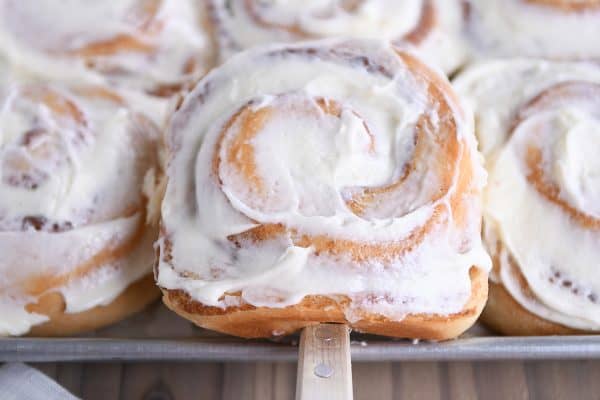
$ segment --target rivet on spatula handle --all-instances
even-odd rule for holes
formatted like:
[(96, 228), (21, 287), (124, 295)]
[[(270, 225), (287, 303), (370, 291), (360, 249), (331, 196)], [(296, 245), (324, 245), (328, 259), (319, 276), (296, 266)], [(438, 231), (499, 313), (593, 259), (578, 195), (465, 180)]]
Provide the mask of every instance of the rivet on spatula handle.
[(296, 400), (309, 400), (329, 399), (349, 400), (353, 399), (349, 330), (346, 325), (336, 324), (322, 324), (303, 328), (300, 341), (296, 396)]

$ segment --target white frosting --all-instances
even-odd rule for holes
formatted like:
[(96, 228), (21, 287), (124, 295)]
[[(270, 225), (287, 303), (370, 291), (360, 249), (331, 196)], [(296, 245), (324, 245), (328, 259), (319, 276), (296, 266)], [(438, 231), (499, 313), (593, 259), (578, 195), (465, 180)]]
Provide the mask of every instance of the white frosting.
[[(158, 269), (158, 284), (169, 289), (183, 289), (195, 299), (209, 306), (227, 307), (232, 301), (224, 294), (240, 291), (244, 301), (255, 306), (282, 307), (300, 302), (306, 295), (347, 296), (353, 301), (346, 311), (348, 319), (360, 318), (360, 312), (375, 312), (399, 320), (409, 313), (451, 314), (461, 310), (471, 295), (469, 271), (472, 265), (488, 270), (489, 258), (481, 246), (478, 192), (484, 181), (470, 127), (458, 106), (448, 99), (458, 127), (457, 137), (472, 156), (475, 173), (472, 195), (461, 198), (470, 211), (462, 228), (451, 222), (433, 224), (432, 231), (414, 250), (390, 260), (369, 259), (360, 263), (346, 254), (316, 253), (314, 247), (300, 247), (289, 234), (258, 243), (244, 241), (237, 246), (227, 238), (262, 224), (281, 224), (301, 234), (372, 244), (394, 243), (422, 226), (438, 207), (446, 214), (454, 185), (437, 201), (430, 198), (439, 191), (439, 177), (425, 167), (412, 172), (399, 190), (358, 216), (345, 203), (361, 187), (380, 187), (397, 180), (414, 151), (414, 130), (419, 117), (427, 114), (437, 124), (441, 116), (428, 104), (423, 83), (416, 79), (387, 44), (368, 41), (330, 41), (285, 47), (273, 47), (242, 53), (207, 75), (187, 97), (170, 124), (168, 183), (161, 216), (166, 234), (159, 242), (161, 253)], [(229, 160), (231, 144), (239, 136), (240, 122), (236, 120), (220, 137), (225, 123), (245, 104), (254, 112), (275, 110), (250, 141), (261, 186), (251, 185), (230, 162), (220, 162), (218, 170), (220, 185), (211, 170), (216, 144), (220, 141), (220, 160)], [(340, 116), (324, 112), (317, 102), (319, 98), (340, 105)], [(366, 70), (361, 57), (368, 57), (373, 71)], [(297, 54), (313, 48), (315, 53)], [(167, 255), (166, 240), (172, 247)], [(377, 72), (377, 66), (382, 66), (384, 73)]]
[[(260, 44), (332, 37), (359, 37), (399, 41), (418, 27), (425, 4), (430, 1), (433, 7), (435, 21), (432, 30), (427, 34), (422, 42), (415, 43), (418, 50), (426, 61), (441, 68), (446, 72), (451, 72), (462, 64), (466, 52), (460, 35), (463, 25), (460, 5), (458, 1), (437, 0), (358, 0), (354, 8), (348, 8), (345, 0), (271, 0), (267, 1), (225, 0), (209, 0), (217, 26), (215, 30), (222, 49), (222, 59), (236, 51)], [(261, 20), (256, 20), (253, 10), (259, 14)]]
[[(49, 0), (34, 1), (2, 0), (0, 4), (0, 53), (4, 53), (11, 62), (40, 76), (52, 79), (81, 80), (90, 83), (106, 83), (129, 89), (152, 92), (163, 85), (177, 85), (195, 80), (205, 73), (212, 59), (210, 40), (204, 29), (205, 19), (204, 8), (192, 0), (159, 0), (155, 1), (129, 0), (92, 2), (80, 0), (57, 1)], [(89, 46), (124, 37), (132, 37), (142, 46), (141, 50), (128, 50), (112, 51), (92, 55), (80, 54)], [(192, 62), (196, 65), (189, 73), (185, 67)], [(153, 7), (154, 2), (158, 8), (155, 14), (147, 11)]]
[[(468, 102), (475, 106), (476, 126), (490, 175), (484, 201), (484, 220), (507, 249), (500, 257), (500, 271), (497, 277), (516, 300), (528, 310), (546, 319), (575, 328), (600, 330), (600, 303), (594, 300), (600, 292), (600, 276), (597, 266), (600, 255), (600, 236), (597, 229), (586, 228), (556, 203), (541, 194), (528, 180), (527, 149), (532, 146), (542, 148), (544, 179), (559, 187), (558, 199), (589, 218), (598, 220), (600, 184), (599, 176), (600, 168), (596, 155), (600, 145), (600, 98), (591, 96), (585, 101), (562, 100), (551, 107), (543, 107), (527, 114), (511, 134), (511, 128), (518, 111), (541, 93), (561, 82), (587, 82), (600, 85), (600, 68), (592, 64), (578, 63), (558, 63), (518, 60), (491, 62), (472, 67), (456, 79), (455, 86)], [(534, 300), (524, 292), (509, 264), (510, 256), (534, 294)], [(495, 239), (486, 234), (488, 241), (494, 244)]]
[[(564, 131), (554, 148), (555, 166), (554, 172), (556, 180), (560, 183), (561, 193), (573, 206), (582, 212), (590, 214), (596, 218), (600, 218), (600, 158), (596, 157), (598, 149), (600, 149), (600, 118), (590, 118), (590, 114), (581, 110), (565, 109), (559, 116), (558, 127)], [(600, 104), (599, 100), (595, 105)]]
[[(111, 251), (137, 239), (135, 235), (144, 223), (143, 216), (142, 184), (147, 170), (156, 164), (155, 143), (158, 131), (149, 120), (129, 110), (124, 102), (117, 97), (102, 97), (85, 91), (94, 89), (72, 88), (56, 85), (17, 82), (11, 79), (2, 79), (0, 86), (0, 255), (0, 335), (26, 333), (32, 325), (42, 322), (47, 318), (26, 311), (25, 306), (36, 301), (42, 293), (30, 294), (32, 282), (68, 276), (102, 251)], [(60, 291), (65, 299), (67, 312), (80, 312), (111, 301), (131, 283), (150, 272), (153, 258), (152, 234), (150, 229), (145, 241), (122, 257), (84, 274), (67, 279), (66, 284), (50, 285), (49, 291)]]
[(139, 244), (124, 257), (107, 264), (76, 280), (59, 289), (66, 302), (66, 312), (71, 313), (83, 312), (99, 305), (107, 305), (117, 297), (132, 283), (149, 274), (154, 263), (155, 255), (153, 250), (153, 244), (156, 239), (156, 230), (147, 228)]
[(523, 0), (469, 0), (471, 11), (468, 26), (476, 57), (507, 56), (546, 57), (558, 59), (600, 59), (600, 48), (596, 39), (600, 36), (600, 9), (567, 12), (551, 6), (528, 3)]

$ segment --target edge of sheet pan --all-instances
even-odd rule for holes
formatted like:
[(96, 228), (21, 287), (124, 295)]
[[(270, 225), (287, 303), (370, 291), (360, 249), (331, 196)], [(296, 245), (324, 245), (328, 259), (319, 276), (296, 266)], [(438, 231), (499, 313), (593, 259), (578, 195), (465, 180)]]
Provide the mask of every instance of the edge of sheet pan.
[[(165, 339), (132, 339), (66, 338), (55, 339), (43, 338), (0, 338), (0, 362), (115, 361), (136, 361), (159, 360), (182, 361), (293, 361), (297, 359), (297, 346), (293, 343), (282, 344), (264, 341), (246, 341), (231, 338)], [(438, 343), (382, 340), (353, 341), (351, 348), (353, 361), (442, 361), (465, 360), (558, 359), (600, 359), (600, 336), (553, 336), (549, 337), (473, 337)]]

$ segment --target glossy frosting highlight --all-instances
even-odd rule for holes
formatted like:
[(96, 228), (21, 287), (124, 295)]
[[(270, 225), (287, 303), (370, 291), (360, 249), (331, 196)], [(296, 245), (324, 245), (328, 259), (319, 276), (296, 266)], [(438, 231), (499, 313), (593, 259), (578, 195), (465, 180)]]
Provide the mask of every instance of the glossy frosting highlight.
[(520, 304), (534, 314), (569, 327), (587, 330), (599, 330), (600, 326), (598, 295), (600, 291), (600, 275), (597, 270), (597, 263), (600, 258), (600, 224), (598, 202), (600, 167), (595, 155), (600, 145), (600, 69), (592, 64), (516, 60), (491, 62), (472, 67), (455, 82), (458, 90), (475, 109), (476, 128), (490, 175), (484, 199), (484, 218), (487, 230), (492, 232), (486, 236), (491, 249), (496, 247), (496, 238), (502, 243), (497, 259), (499, 264), (494, 275)]
[(600, 49), (596, 38), (600, 37), (600, 8), (598, 3), (587, 6), (581, 4), (586, 2), (542, 1), (538, 2), (521, 0), (468, 0), (469, 8), (467, 27), (475, 58), (504, 57), (544, 57), (563, 61), (570, 60), (600, 60)]
[(146, 223), (145, 199), (142, 193), (145, 175), (157, 165), (156, 143), (159, 130), (149, 119), (131, 110), (123, 98), (105, 88), (86, 86), (77, 87), (21, 81), (4, 76), (0, 88), (0, 255), (0, 334), (16, 335), (26, 333), (32, 325), (45, 321), (46, 317), (27, 311), (27, 305), (35, 302), (46, 293), (59, 291), (65, 299), (67, 312), (81, 312), (102, 304), (108, 304), (130, 284), (150, 272), (152, 264), (152, 230), (142, 234)]
[(458, 1), (435, 0), (358, 0), (354, 1), (340, 0), (311, 0), (307, 1), (295, 0), (274, 0), (270, 1), (246, 0), (209, 0), (210, 9), (215, 25), (214, 31), (221, 48), (221, 58), (225, 59), (235, 52), (260, 44), (338, 37), (360, 37), (403, 42), (413, 45), (430, 64), (438, 66), (446, 72), (451, 72), (461, 65), (466, 55), (464, 44), (460, 36), (463, 28), (462, 10)]
[(80, 0), (57, 1), (45, 0), (32, 2), (13, 0), (1, 0), (0, 5), (0, 51), (14, 64), (29, 70), (36, 75), (55, 80), (82, 81), (89, 83), (100, 83), (161, 96), (169, 95), (201, 77), (213, 63), (213, 51), (210, 39), (206, 31), (208, 22), (204, 7), (198, 2), (190, 0), (131, 0), (92, 2)]
[[(379, 314), (398, 320), (410, 313), (452, 314), (461, 310), (471, 294), (469, 271), (472, 266), (489, 269), (489, 258), (481, 246), (479, 192), (486, 178), (476, 151), (469, 116), (446, 90), (443, 78), (439, 103), (432, 103), (427, 90), (433, 84), (425, 77), (413, 73), (393, 49), (381, 42), (337, 40), (244, 52), (213, 71), (188, 95), (170, 123), (169, 134), (168, 186), (162, 208), (161, 256), (158, 267), (158, 285), (168, 289), (182, 289), (202, 304), (224, 308), (244, 302), (256, 306), (281, 307), (298, 303), (308, 294), (351, 299), (345, 311), (349, 320), (359, 319), (361, 311)], [(430, 142), (447, 126), (456, 127), (446, 140), (458, 146), (450, 157), (463, 157), (473, 174), (466, 194), (456, 200), (458, 165), (445, 166), (440, 176), (435, 159), (441, 150)], [(451, 220), (453, 200), (466, 212), (460, 223)], [(421, 137), (414, 137), (426, 120), (428, 124)], [(420, 161), (411, 167), (414, 156)], [(428, 153), (423, 146), (434, 146)]]

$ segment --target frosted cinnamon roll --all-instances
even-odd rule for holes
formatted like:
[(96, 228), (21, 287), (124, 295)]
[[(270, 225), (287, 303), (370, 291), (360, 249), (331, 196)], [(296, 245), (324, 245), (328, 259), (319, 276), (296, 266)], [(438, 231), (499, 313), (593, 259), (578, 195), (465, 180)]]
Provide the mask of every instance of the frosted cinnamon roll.
[(600, 2), (596, 0), (465, 0), (466, 6), (467, 30), (474, 52), (474, 57), (504, 56), (535, 57), (549, 58), (562, 61), (600, 59), (600, 47), (597, 40), (600, 35)]
[(426, 61), (440, 67), (447, 73), (452, 72), (463, 63), (465, 55), (464, 47), (460, 36), (463, 25), (460, 0), (410, 0), (406, 1), (386, 0), (336, 0), (330, 1), (316, 0), (292, 1), (272, 0), (268, 1), (254, 0), (208, 0), (215, 27), (213, 31), (220, 46), (222, 58), (227, 58), (230, 54), (255, 45), (276, 42), (289, 42), (332, 37), (355, 36), (409, 43), (417, 48)]
[(485, 239), (494, 260), (490, 297), (483, 319), (494, 328), (508, 334), (553, 334), (600, 330), (600, 274), (597, 267), (600, 259), (600, 166), (597, 155), (600, 148), (600, 68), (594, 64), (576, 63), (558, 63), (519, 60), (491, 62), (472, 67), (457, 79), (456, 86), (475, 109), (476, 129), (487, 163), (489, 177), (484, 199), (484, 213)]
[(287, 334), (308, 325), (323, 322), (344, 322), (361, 331), (399, 337), (445, 339), (457, 336), (475, 321), (486, 299), (489, 258), (482, 246), (480, 236), (480, 192), (485, 176), (476, 151), (468, 114), (462, 109), (446, 79), (428, 68), (412, 54), (377, 41), (333, 41), (267, 47), (240, 54), (206, 76), (187, 96), (172, 119), (168, 134), (168, 183), (162, 207), (162, 227), (159, 242), (160, 255), (156, 273), (166, 306), (203, 327), (243, 337), (263, 337)]
[(151, 193), (158, 178), (157, 129), (147, 118), (129, 110), (126, 102), (114, 92), (100, 87), (69, 87), (51, 84), (3, 82), (0, 89), (0, 335), (63, 335), (92, 329), (115, 321), (140, 309), (158, 296), (151, 273), (154, 255), (152, 246), (157, 234), (157, 213), (147, 213)]
[(206, 31), (207, 17), (200, 3), (192, 0), (129, 0), (92, 2), (80, 0), (67, 1), (47, 0), (36, 1), (0, 0), (0, 51), (6, 54), (10, 61), (43, 77), (72, 80), (83, 79), (87, 82), (109, 84), (161, 96), (167, 96), (185, 87), (203, 75), (211, 65), (213, 57), (210, 39)]

